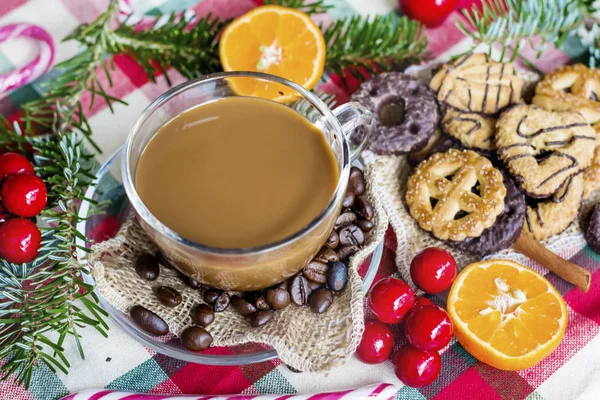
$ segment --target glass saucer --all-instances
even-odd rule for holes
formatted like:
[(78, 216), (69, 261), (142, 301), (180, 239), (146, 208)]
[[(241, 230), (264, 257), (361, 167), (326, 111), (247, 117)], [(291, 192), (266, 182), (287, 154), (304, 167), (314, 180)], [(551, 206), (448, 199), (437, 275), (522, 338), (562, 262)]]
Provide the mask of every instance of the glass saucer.
[[(237, 346), (225, 347), (214, 347), (202, 352), (195, 352), (188, 350), (181, 346), (179, 339), (171, 335), (158, 338), (149, 335), (137, 328), (130, 320), (128, 315), (118, 310), (106, 301), (96, 289), (101, 307), (105, 309), (118, 326), (130, 336), (145, 346), (165, 355), (188, 362), (210, 365), (221, 365), (225, 366), (249, 364), (266, 361), (277, 358), (277, 352), (267, 345), (252, 343)], [(98, 242), (112, 237), (130, 212), (130, 204), (121, 181), (121, 162), (122, 150), (117, 150), (98, 171), (96, 177), (97, 185), (90, 187), (87, 191), (85, 197), (99, 202), (108, 202), (107, 207), (103, 208), (101, 213), (95, 211), (88, 201), (82, 202), (79, 213), (80, 217), (89, 217), (77, 225), (78, 230), (87, 237)], [(363, 287), (365, 291), (370, 287), (376, 275), (381, 259), (383, 251), (383, 240), (373, 252), (370, 263), (363, 277)], [(87, 283), (94, 284), (94, 280), (91, 274), (85, 274), (84, 279)], [(79, 259), (85, 259), (85, 253), (78, 249)], [(78, 245), (85, 246), (83, 242), (78, 240)], [(361, 166), (361, 162), (355, 162), (356, 166)]]

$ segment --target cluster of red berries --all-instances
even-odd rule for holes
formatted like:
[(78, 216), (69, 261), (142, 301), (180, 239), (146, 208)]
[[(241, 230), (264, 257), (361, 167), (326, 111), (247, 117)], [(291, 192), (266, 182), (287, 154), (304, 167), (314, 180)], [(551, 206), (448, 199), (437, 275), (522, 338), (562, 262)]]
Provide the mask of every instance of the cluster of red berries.
[(41, 234), (36, 224), (29, 219), (35, 217), (45, 208), (47, 201), (47, 192), (46, 187), (42, 179), (35, 175), (33, 166), (27, 158), (17, 153), (9, 152), (0, 155), (0, 180), (1, 188), (0, 193), (1, 197), (0, 212), (0, 257), (11, 263), (27, 263), (32, 261), (37, 257), (41, 242)]
[[(366, 363), (382, 363), (389, 359), (394, 349), (394, 335), (388, 324), (398, 324), (404, 321), (404, 333), (408, 342), (398, 349), (392, 359), (397, 377), (405, 384), (412, 387), (421, 387), (431, 383), (438, 377), (441, 367), (441, 361), (438, 351), (444, 348), (450, 342), (453, 332), (453, 327), (447, 312), (425, 297), (416, 297), (411, 287), (402, 280), (390, 277), (381, 280), (373, 286), (368, 299), (369, 306), (377, 320), (366, 321), (364, 333), (356, 353), (358, 359)], [(417, 287), (427, 293), (432, 294), (442, 292), (451, 286), (457, 274), (456, 262), (450, 253), (440, 248), (428, 248), (417, 254), (411, 263), (411, 278)]]

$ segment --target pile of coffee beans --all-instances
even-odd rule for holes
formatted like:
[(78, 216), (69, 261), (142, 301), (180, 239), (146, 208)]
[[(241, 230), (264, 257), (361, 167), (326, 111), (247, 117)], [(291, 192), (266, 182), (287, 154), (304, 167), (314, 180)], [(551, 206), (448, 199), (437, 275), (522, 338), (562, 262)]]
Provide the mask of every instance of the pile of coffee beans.
[[(298, 306), (309, 306), (312, 311), (319, 314), (324, 313), (331, 307), (336, 296), (344, 291), (348, 282), (348, 259), (362, 248), (366, 239), (366, 234), (374, 228), (374, 209), (368, 200), (364, 197), (366, 184), (363, 172), (358, 167), (351, 167), (348, 189), (343, 199), (342, 210), (328, 239), (316, 255), (304, 268), (301, 272), (287, 280), (264, 290), (231, 294), (222, 290), (205, 287), (198, 282), (180, 273), (179, 277), (186, 285), (194, 289), (205, 289), (203, 295), (203, 303), (198, 304), (192, 311), (192, 318), (195, 325), (187, 328), (181, 334), (182, 346), (194, 351), (203, 350), (211, 345), (213, 338), (206, 329), (215, 319), (215, 314), (227, 310), (230, 306), (240, 315), (246, 318), (251, 327), (261, 327), (271, 320), (277, 310), (281, 310), (293, 303)], [(176, 269), (163, 253), (155, 255), (145, 253), (137, 258), (135, 266), (136, 273), (144, 280), (154, 281), (158, 278), (161, 266), (170, 269)], [(130, 312), (133, 322), (140, 328), (152, 335), (163, 335), (169, 332), (168, 326), (160, 316), (140, 306), (133, 306)], [(182, 295), (172, 287), (160, 286), (155, 291), (158, 301), (167, 307), (177, 307), (182, 301)]]

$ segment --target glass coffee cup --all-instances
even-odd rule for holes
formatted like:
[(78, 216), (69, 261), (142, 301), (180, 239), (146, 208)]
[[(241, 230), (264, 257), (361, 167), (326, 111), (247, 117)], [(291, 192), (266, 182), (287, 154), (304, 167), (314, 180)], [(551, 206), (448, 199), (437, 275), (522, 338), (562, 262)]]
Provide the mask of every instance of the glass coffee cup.
[[(359, 104), (351, 102), (331, 110), (313, 93), (290, 81), (273, 75), (251, 72), (230, 72), (214, 74), (184, 83), (164, 93), (145, 110), (135, 123), (126, 142), (122, 168), (122, 176), (125, 189), (139, 223), (152, 240), (182, 273), (209, 286), (225, 290), (248, 291), (262, 289), (278, 283), (294, 275), (306, 265), (324, 244), (333, 228), (342, 206), (342, 201), (347, 188), (351, 163), (362, 151), (375, 125), (375, 120), (371, 113)], [(187, 240), (161, 222), (147, 209), (136, 190), (135, 179), (140, 157), (150, 141), (163, 125), (187, 110), (205, 103), (232, 96), (253, 96), (245, 89), (251, 87), (266, 87), (275, 92), (279, 102), (301, 114), (317, 127), (323, 134), (335, 157), (339, 174), (337, 186), (325, 208), (305, 227), (284, 239), (265, 245), (249, 248), (217, 248)]]

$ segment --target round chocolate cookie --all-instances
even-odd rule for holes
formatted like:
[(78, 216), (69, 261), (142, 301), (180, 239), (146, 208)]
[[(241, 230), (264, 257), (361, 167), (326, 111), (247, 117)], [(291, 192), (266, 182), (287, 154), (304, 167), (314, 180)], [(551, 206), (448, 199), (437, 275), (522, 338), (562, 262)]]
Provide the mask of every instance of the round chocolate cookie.
[(400, 155), (418, 151), (424, 148), (432, 136), (440, 118), (440, 114), (434, 93), (427, 87), (414, 78), (399, 72), (381, 74), (362, 84), (354, 94), (351, 99), (360, 103), (373, 113), (377, 121), (377, 126), (370, 140), (369, 149), (378, 154), (387, 155)]
[(598, 204), (594, 207), (590, 217), (589, 222), (584, 234), (585, 239), (590, 247), (596, 252), (600, 254), (600, 204)]
[(496, 219), (492, 226), (484, 230), (480, 236), (472, 238), (468, 238), (463, 241), (446, 241), (446, 243), (460, 251), (468, 253), (480, 258), (511, 247), (521, 234), (525, 218), (526, 208), (525, 196), (518, 188), (511, 178), (505, 173), (503, 173), (503, 182), (506, 189), (506, 193), (504, 201), (504, 210)]

